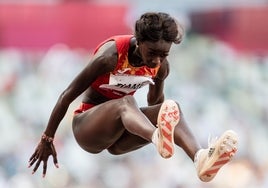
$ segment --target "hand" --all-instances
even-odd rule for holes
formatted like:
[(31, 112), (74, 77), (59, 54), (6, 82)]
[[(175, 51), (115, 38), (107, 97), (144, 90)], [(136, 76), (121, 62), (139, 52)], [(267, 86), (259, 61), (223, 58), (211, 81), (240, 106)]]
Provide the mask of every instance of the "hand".
[(45, 140), (42, 139), (38, 145), (35, 151), (31, 157), (30, 156), (29, 163), (29, 168), (36, 162), (35, 166), (32, 172), (32, 174), (34, 174), (38, 168), (42, 160), (43, 162), (43, 177), (45, 177), (47, 168), (47, 162), (50, 155), (54, 156), (53, 157), (53, 159), (54, 165), (58, 168), (59, 168), (57, 159), (57, 155), (53, 142), (49, 142)]

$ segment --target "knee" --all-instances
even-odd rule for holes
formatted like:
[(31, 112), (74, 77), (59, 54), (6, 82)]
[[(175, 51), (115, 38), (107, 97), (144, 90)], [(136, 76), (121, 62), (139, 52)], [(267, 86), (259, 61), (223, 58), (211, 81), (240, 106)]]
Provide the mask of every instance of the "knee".
[(130, 95), (127, 95), (120, 99), (120, 105), (115, 106), (117, 107), (120, 114), (121, 114), (130, 110), (130, 109), (137, 108), (138, 106), (134, 97)]
[(79, 144), (82, 149), (89, 153), (93, 154), (97, 154), (102, 152), (104, 150), (102, 149), (91, 147), (86, 146)]
[(124, 96), (122, 99), (123, 103), (127, 105), (135, 105), (136, 106), (137, 105), (136, 101), (134, 97), (130, 95), (126, 95), (128, 96)]
[(180, 114), (181, 112), (181, 110), (180, 105), (177, 101), (173, 101), (177, 104)]
[(126, 152), (122, 151), (119, 147), (116, 147), (116, 145), (114, 145), (108, 148), (107, 149), (108, 152), (113, 155), (119, 155), (124, 153)]

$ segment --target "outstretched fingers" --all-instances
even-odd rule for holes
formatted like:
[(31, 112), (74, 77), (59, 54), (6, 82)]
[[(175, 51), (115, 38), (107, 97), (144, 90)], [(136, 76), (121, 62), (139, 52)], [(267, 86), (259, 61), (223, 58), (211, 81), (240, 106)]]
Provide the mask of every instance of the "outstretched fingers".
[(57, 167), (55, 168), (59, 168), (59, 163), (58, 165), (57, 157), (54, 157), (53, 155), (53, 159), (54, 165)]
[(43, 179), (45, 177), (47, 169), (47, 161), (43, 161)]
[(57, 154), (54, 146), (52, 142), (49, 142), (42, 140), (37, 147), (37, 148), (30, 158), (29, 161), (29, 168), (33, 166), (35, 164), (34, 169), (33, 167), (32, 174), (33, 174), (36, 172), (39, 167), (41, 162), (43, 162), (43, 177), (47, 176), (46, 175), (47, 169), (47, 162), (49, 158), (50, 155), (52, 155), (54, 164), (58, 169), (59, 167), (57, 158)]
[(36, 153), (37, 155), (37, 149), (32, 155), (29, 160), (30, 163), (34, 158), (35, 160)]
[(34, 174), (38, 168), (41, 162), (41, 158), (40, 160), (39, 158), (32, 172), (32, 174)]
[(52, 149), (52, 153), (54, 165), (57, 167), (55, 168), (59, 168), (57, 157), (57, 154), (54, 146), (53, 143), (51, 147)]
[(29, 168), (36, 162), (38, 158), (38, 154), (37, 149), (32, 156), (31, 156), (29, 160), (29, 164), (28, 168)]

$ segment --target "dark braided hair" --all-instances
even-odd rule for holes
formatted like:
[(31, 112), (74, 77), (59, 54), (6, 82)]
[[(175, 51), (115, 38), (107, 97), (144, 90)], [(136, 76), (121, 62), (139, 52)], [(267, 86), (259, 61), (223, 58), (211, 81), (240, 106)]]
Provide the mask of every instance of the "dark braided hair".
[(169, 14), (161, 12), (148, 12), (142, 15), (141, 15), (140, 19), (136, 21), (135, 26), (135, 36), (138, 42), (142, 42), (147, 41), (156, 42), (162, 39), (168, 42), (172, 42), (176, 44), (180, 43), (182, 39), (183, 33), (182, 27), (177, 23), (175, 19), (170, 16)]

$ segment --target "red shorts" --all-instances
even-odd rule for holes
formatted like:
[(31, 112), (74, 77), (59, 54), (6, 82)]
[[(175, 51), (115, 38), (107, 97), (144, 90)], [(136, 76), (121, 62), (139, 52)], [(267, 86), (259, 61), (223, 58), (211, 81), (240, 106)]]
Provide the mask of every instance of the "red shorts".
[(95, 106), (96, 105), (84, 103), (81, 103), (79, 107), (79, 108), (74, 111), (74, 115), (84, 112), (89, 109)]

